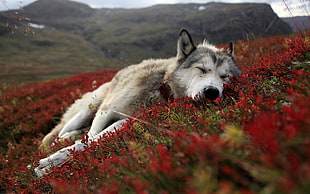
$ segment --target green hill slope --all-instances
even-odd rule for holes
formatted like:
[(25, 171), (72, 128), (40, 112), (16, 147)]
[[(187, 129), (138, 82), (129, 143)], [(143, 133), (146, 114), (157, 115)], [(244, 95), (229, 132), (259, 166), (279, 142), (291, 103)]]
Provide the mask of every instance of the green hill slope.
[[(215, 44), (222, 44), (230, 41), (249, 40), (274, 35), (291, 33), (291, 28), (285, 23), (279, 19), (268, 4), (229, 4), (219, 3), (160, 5), (139, 9), (93, 9), (84, 4), (65, 0), (40, 0), (22, 9), (0, 13), (0, 44), (1, 60), (0, 65), (5, 71), (1, 72), (2, 81), (16, 79), (20, 82), (47, 80), (74, 74), (100, 70), (108, 68), (119, 68), (130, 64), (139, 62), (146, 58), (166, 58), (176, 54), (176, 41), (180, 28), (187, 28), (197, 41), (206, 39)], [(45, 26), (44, 29), (29, 28), (29, 22)], [(20, 35), (30, 31), (35, 32), (35, 36), (26, 36)], [(12, 35), (7, 29), (8, 27), (16, 34)]]

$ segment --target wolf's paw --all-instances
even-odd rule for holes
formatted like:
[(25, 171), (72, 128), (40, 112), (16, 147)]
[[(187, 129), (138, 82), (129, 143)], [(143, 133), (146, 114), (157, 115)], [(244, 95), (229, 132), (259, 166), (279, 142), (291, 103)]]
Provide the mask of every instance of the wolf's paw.
[(69, 151), (65, 148), (51, 155), (50, 156), (40, 160), (39, 162), (39, 166), (34, 169), (35, 173), (38, 177), (40, 177), (47, 173), (52, 167), (56, 167), (63, 163), (64, 162), (68, 159)]
[(53, 165), (51, 161), (50, 162), (48, 156), (47, 158), (41, 159), (39, 162), (39, 166), (35, 168), (34, 169), (35, 174), (37, 177), (41, 177), (46, 174), (47, 174), (50, 169)]
[(49, 169), (42, 168), (42, 169), (38, 167), (37, 166), (34, 170), (35, 175), (39, 178), (49, 173), (48, 172)]

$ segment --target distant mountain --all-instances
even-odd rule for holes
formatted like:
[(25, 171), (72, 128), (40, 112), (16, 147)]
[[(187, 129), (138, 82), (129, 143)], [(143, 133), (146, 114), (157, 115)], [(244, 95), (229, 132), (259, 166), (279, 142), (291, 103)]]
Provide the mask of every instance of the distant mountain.
[(288, 23), (294, 32), (309, 30), (310, 30), (310, 17), (308, 16), (299, 16), (295, 17), (291, 17), (281, 18), (284, 22)]
[(94, 9), (90, 8), (88, 5), (76, 2), (65, 0), (40, 0), (31, 4), (23, 9), (23, 13), (29, 17), (31, 18), (35, 18), (37, 20), (47, 21), (69, 17), (74, 18), (88, 17), (94, 14)]
[(96, 11), (85, 4), (71, 1), (67, 0), (39, 0), (27, 6), (22, 10), (19, 11), (19, 14), (26, 17), (31, 18), (31, 21), (36, 23), (47, 24), (54, 27), (62, 29), (70, 29), (72, 25), (79, 22), (84, 18), (89, 18), (94, 15)]
[[(211, 42), (215, 44), (223, 44), (230, 41), (245, 40), (250, 40), (268, 36), (291, 33), (292, 31), (288, 24), (284, 22), (276, 15), (268, 4), (255, 4), (251, 3), (239, 4), (214, 3), (200, 4), (190, 4), (158, 5), (146, 8), (138, 9), (93, 9), (84, 4), (65, 0), (39, 0), (34, 3), (29, 5), (18, 11), (20, 16), (30, 18), (32, 23), (43, 25), (49, 27), (55, 31), (63, 31), (81, 36), (85, 40), (89, 42), (92, 47), (96, 49), (99, 55), (121, 61), (127, 64), (138, 62), (144, 58), (153, 57), (167, 57), (175, 54), (176, 50), (176, 42), (179, 30), (186, 27), (192, 34), (195, 40), (201, 41), (206, 38)], [(3, 29), (0, 24), (0, 35)], [(14, 10), (6, 13), (14, 14)]]

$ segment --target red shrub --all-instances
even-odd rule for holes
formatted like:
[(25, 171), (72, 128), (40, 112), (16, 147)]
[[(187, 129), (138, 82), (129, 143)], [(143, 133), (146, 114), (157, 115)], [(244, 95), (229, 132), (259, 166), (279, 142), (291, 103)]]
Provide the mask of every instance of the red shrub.
[[(124, 124), (123, 129), (93, 144), (84, 151), (75, 153), (68, 162), (55, 169), (48, 175), (40, 179), (35, 178), (32, 171), (26, 168), (29, 164), (35, 165), (44, 155), (37, 152), (37, 146), (44, 133), (51, 129), (65, 110), (73, 101), (84, 93), (111, 79), (116, 71), (109, 71), (75, 76), (67, 79), (31, 85), (7, 91), (1, 97), (0, 117), (1, 133), (6, 137), (0, 140), (3, 156), (0, 160), (0, 174), (1, 188), (5, 188), (7, 192), (32, 192), (36, 193), (49, 192), (65, 193), (69, 192), (80, 193), (94, 192), (107, 193), (131, 192), (142, 193), (175, 193), (179, 192), (200, 193), (240, 192), (245, 193), (254, 193), (268, 190), (275, 193), (288, 192), (306, 193), (310, 179), (310, 147), (309, 131), (310, 122), (309, 75), (310, 71), (308, 62), (310, 50), (309, 33), (286, 37), (273, 37), (250, 42), (241, 42), (236, 45), (237, 60), (243, 72), (241, 76), (225, 87), (225, 98), (214, 103), (206, 102), (203, 107), (187, 99), (177, 99), (166, 104), (159, 104), (147, 110), (142, 108), (128, 123)], [(93, 79), (98, 82), (93, 84)]]

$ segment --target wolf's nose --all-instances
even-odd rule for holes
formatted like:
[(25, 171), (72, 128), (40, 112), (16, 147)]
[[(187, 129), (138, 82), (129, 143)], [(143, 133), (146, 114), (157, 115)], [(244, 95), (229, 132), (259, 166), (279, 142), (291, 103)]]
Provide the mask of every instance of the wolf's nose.
[(207, 98), (211, 100), (214, 100), (219, 97), (219, 90), (216, 88), (212, 86), (208, 86), (210, 87), (205, 88), (203, 93), (204, 93), (205, 98)]

